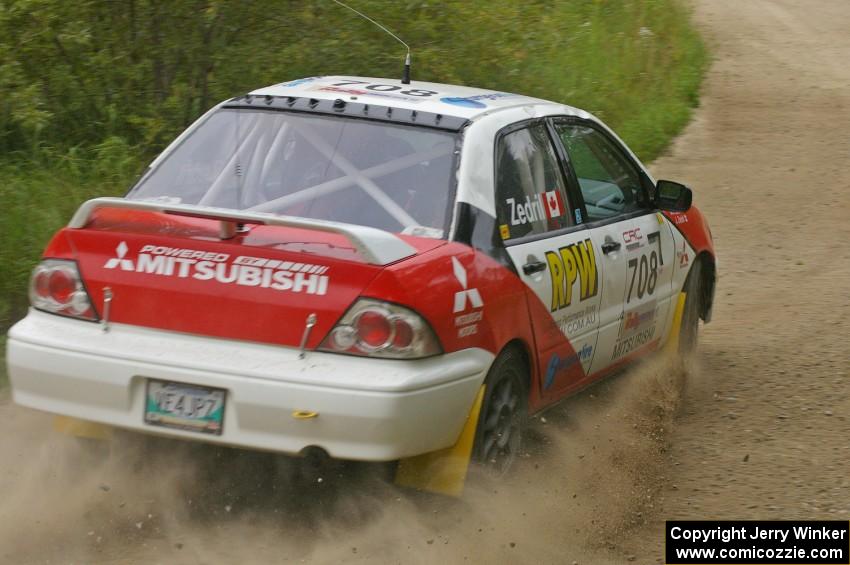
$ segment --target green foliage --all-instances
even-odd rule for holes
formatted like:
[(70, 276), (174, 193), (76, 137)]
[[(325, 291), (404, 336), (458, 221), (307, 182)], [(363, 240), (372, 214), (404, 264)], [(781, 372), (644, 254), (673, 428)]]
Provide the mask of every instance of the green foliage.
[(35, 159), (19, 159), (0, 167), (0, 221), (3, 237), (0, 247), (0, 330), (23, 315), (27, 306), (27, 282), (31, 271), (56, 229), (66, 223), (81, 202), (96, 196), (121, 194), (137, 172), (135, 162), (122, 140), (106, 142), (90, 150), (75, 149), (64, 154), (57, 154), (42, 150)]
[[(83, 199), (96, 195), (120, 194), (146, 161), (205, 110), (218, 101), (262, 86), (300, 77), (331, 74), (400, 77), (404, 50), (387, 35), (329, 0), (259, 2), (247, 0), (0, 0), (0, 224), (4, 236), (0, 248), (0, 329), (23, 313), (27, 275), (49, 237)], [(532, 95), (584, 108), (603, 118), (645, 159), (655, 157), (687, 120), (695, 103), (707, 56), (680, 0), (504, 0), (476, 1), (350, 0), (351, 5), (373, 16), (413, 46), (413, 79), (462, 84)]]
[[(304, 76), (335, 73), (374, 76), (400, 76), (403, 49), (379, 29), (329, 0), (309, 2), (252, 2), (248, 0), (80, 0), (0, 0), (0, 93), (4, 102), (0, 114), (0, 151), (27, 151), (39, 146), (93, 145), (116, 135), (150, 156), (214, 102), (263, 85)], [(677, 0), (589, 0), (516, 2), (512, 0), (431, 2), (352, 0), (352, 4), (377, 18), (413, 46), (415, 78), (525, 93), (590, 109), (625, 131), (633, 131), (637, 148), (649, 156), (657, 152), (681, 118), (672, 106), (653, 116), (650, 140), (639, 134), (646, 110), (664, 104), (693, 104), (704, 59), (700, 42)]]

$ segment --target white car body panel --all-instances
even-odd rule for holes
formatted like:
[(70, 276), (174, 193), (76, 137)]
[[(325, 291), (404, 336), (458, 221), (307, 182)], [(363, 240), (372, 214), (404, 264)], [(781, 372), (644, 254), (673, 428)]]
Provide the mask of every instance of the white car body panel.
[[(15, 402), (24, 406), (137, 431), (255, 449), (297, 454), (307, 447), (318, 446), (337, 458), (371, 461), (388, 461), (441, 449), (455, 443), (494, 356), (482, 349), (470, 349), (416, 361), (363, 358), (313, 351), (300, 360), (297, 349), (187, 335), (113, 323), (105, 334), (99, 324), (69, 319), (33, 310), (9, 332), (7, 357)], [(218, 436), (146, 425), (144, 421), (145, 382), (148, 378), (221, 388), (227, 391), (224, 431)], [(318, 416), (309, 420), (293, 418), (293, 411), (317, 412)]]

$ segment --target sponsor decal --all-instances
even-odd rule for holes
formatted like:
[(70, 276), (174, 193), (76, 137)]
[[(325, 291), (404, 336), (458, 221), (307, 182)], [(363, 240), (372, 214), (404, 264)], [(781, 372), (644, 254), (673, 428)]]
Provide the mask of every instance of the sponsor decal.
[(657, 325), (657, 309), (655, 300), (632, 310), (625, 312), (621, 322), (618, 338), (615, 344), (612, 356), (612, 361), (618, 359), (650, 341), (654, 336)]
[(651, 327), (641, 331), (627, 338), (618, 341), (616, 342), (612, 356), (612, 361), (617, 359), (625, 355), (650, 342), (656, 330), (656, 326), (654, 323)]
[(501, 98), (517, 96), (513, 94), (500, 92), (494, 92), (492, 93), (484, 94), (467, 97), (441, 97), (439, 101), (449, 104), (462, 107), (480, 109), (488, 107), (483, 101), (488, 100), (495, 100)]
[(577, 312), (570, 314), (565, 318), (558, 322), (558, 326), (564, 335), (568, 337), (576, 334), (585, 329), (593, 327), (597, 321), (597, 306), (593, 304)]
[(115, 269), (117, 266), (126, 271), (134, 271), (135, 267), (132, 261), (125, 258), (128, 248), (126, 242), (122, 241), (116, 248), (116, 257), (109, 259), (103, 267), (107, 269)]
[(116, 248), (116, 256), (107, 260), (104, 269), (118, 269), (144, 275), (165, 276), (253, 287), (268, 288), (275, 290), (320, 295), (326, 294), (329, 285), (328, 266), (240, 255), (234, 258), (229, 254), (183, 248), (151, 245), (142, 245), (135, 260), (126, 258), (129, 248), (123, 240)]
[(593, 246), (590, 237), (588, 239), (562, 247), (557, 251), (546, 251), (546, 257), (551, 278), (552, 294), (550, 308), (552, 312), (568, 307), (572, 304), (574, 283), (579, 280), (579, 302), (596, 295), (598, 291), (598, 273)]
[[(467, 303), (472, 310), (483, 307), (483, 301), (477, 288), (468, 288), (468, 279), (466, 270), (456, 257), (452, 257), (452, 264), (455, 277), (463, 288), (454, 295), (453, 313), (458, 314), (467, 310)], [(463, 314), (455, 317), (455, 326), (458, 327), (458, 337), (467, 337), (478, 333), (478, 323), (483, 317), (483, 312), (479, 310), (467, 314)]]
[(547, 191), (534, 197), (526, 195), (525, 202), (517, 202), (515, 198), (507, 198), (506, 203), (510, 208), (510, 221), (513, 226), (523, 225), (530, 222), (534, 222), (557, 218), (563, 215), (565, 211), (565, 207), (563, 197), (560, 191), (556, 189), (555, 190)]
[(556, 354), (552, 355), (547, 366), (547, 370), (544, 381), (544, 390), (549, 389), (552, 385), (558, 373), (566, 370), (583, 361), (590, 359), (594, 348), (589, 344), (585, 344), (580, 350), (567, 357), (562, 359)]
[(643, 240), (644, 238), (639, 227), (622, 232), (622, 236), (627, 250), (631, 251), (644, 245)]
[(461, 286), (463, 290), (456, 292), (454, 296), (454, 304), (453, 313), (459, 313), (465, 311), (467, 308), (467, 301), (472, 308), (481, 308), (483, 305), (483, 301), (477, 288), (468, 288), (467, 272), (456, 257), (452, 257), (452, 261), (454, 274)]
[(680, 225), (688, 222), (688, 218), (685, 213), (677, 212), (670, 212), (670, 215), (675, 225)]
[(285, 87), (294, 87), (299, 86), (303, 84), (310, 83), (322, 77), (309, 77), (305, 78), (298, 79), (284, 83), (282, 83), (278, 86)]
[(679, 259), (679, 267), (684, 268), (688, 267), (689, 263), (689, 255), (687, 251), (687, 246), (684, 240), (682, 243), (682, 250), (677, 252)]
[(347, 94), (355, 96), (363, 96), (367, 95), (371, 96), (401, 100), (409, 102), (417, 103), (421, 101), (421, 99), (406, 96), (399, 94), (395, 94), (387, 92), (377, 92), (351, 88), (344, 88), (333, 86), (319, 86), (310, 90)]
[(621, 323), (621, 328), (619, 333), (620, 337), (628, 334), (646, 325), (654, 320), (656, 312), (655, 304), (653, 303), (647, 308), (633, 310), (625, 313)]
[(501, 225), (500, 226), (500, 233), (502, 240), (506, 240), (510, 238), (510, 230), (508, 225), (507, 224), (503, 224)]
[(478, 333), (478, 324), (483, 318), (483, 311), (479, 310), (467, 314), (463, 314), (455, 317), (455, 325), (458, 329), (458, 337), (461, 338), (470, 336)]
[(575, 217), (576, 223), (577, 225), (582, 223), (582, 214), (580, 209), (575, 209)]

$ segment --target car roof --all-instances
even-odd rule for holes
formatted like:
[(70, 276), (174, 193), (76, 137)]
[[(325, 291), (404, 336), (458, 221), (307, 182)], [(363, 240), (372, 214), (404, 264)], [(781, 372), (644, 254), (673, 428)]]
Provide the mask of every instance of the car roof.
[[(496, 110), (531, 105), (554, 105), (555, 103), (542, 99), (510, 93), (463, 86), (418, 81), (402, 84), (399, 79), (347, 76), (322, 76), (298, 79), (262, 88), (251, 92), (251, 96), (268, 96), (310, 98), (322, 100), (342, 100), (427, 112), (468, 119)], [(574, 109), (557, 104), (562, 108)]]

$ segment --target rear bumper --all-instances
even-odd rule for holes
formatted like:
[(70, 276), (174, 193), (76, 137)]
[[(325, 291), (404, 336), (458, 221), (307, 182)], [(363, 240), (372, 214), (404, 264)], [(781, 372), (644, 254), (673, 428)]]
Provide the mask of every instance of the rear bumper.
[[(313, 445), (325, 449), (332, 457), (371, 461), (386, 461), (416, 455), (447, 447), (455, 443), (494, 356), (482, 349), (470, 349), (417, 361), (383, 360), (314, 352), (301, 359), (293, 348), (216, 339), (115, 324), (104, 334), (98, 325), (33, 311), (9, 331), (7, 360), (14, 401), (28, 407), (148, 433), (293, 454)], [(145, 384), (149, 378), (217, 387), (227, 391), (223, 432), (220, 437), (150, 426), (143, 423)], [(293, 411), (318, 412), (316, 419), (293, 419)]]

